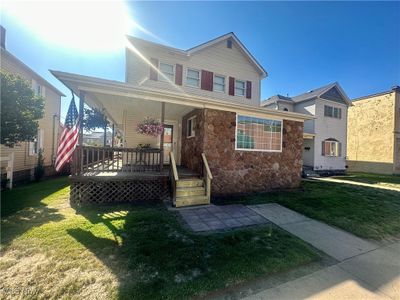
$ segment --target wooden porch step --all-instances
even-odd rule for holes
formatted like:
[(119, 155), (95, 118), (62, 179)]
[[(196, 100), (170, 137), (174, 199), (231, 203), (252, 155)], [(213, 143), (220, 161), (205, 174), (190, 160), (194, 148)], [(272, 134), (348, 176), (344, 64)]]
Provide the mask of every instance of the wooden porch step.
[(184, 187), (200, 187), (204, 186), (204, 183), (202, 179), (198, 178), (187, 178), (183, 179), (179, 179), (176, 183), (177, 188)]
[(209, 204), (209, 203), (208, 199), (206, 195), (199, 195), (197, 196), (191, 196), (177, 197), (176, 199), (175, 206), (178, 207), (190, 206), (194, 205), (198, 205)]
[(195, 186), (193, 187), (178, 187), (176, 190), (176, 197), (193, 196), (201, 195), (205, 195), (205, 188), (202, 186)]

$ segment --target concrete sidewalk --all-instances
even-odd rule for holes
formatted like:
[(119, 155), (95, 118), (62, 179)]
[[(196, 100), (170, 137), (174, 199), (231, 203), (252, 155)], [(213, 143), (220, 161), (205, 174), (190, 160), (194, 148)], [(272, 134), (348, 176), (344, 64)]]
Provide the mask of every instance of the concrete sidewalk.
[(400, 299), (400, 242), (381, 248), (374, 243), (364, 240), (344, 231), (314, 220), (277, 204), (262, 204), (249, 207), (272, 222), (316, 247), (336, 259), (339, 263), (308, 275), (266, 290), (251, 296), (246, 299), (350, 299)]
[(338, 264), (321, 270), (297, 279), (266, 290), (246, 298), (247, 300), (254, 299), (278, 299), (282, 300), (311, 299), (350, 299), (354, 300), (363, 299), (400, 299), (400, 243), (396, 243), (389, 246), (377, 249), (367, 253), (359, 255)]
[(319, 249), (339, 261), (341, 261), (378, 248), (378, 245), (368, 242), (349, 233), (321, 222), (308, 218), (303, 215), (286, 208), (278, 204), (273, 203), (269, 204), (255, 205), (247, 206), (275, 224)]

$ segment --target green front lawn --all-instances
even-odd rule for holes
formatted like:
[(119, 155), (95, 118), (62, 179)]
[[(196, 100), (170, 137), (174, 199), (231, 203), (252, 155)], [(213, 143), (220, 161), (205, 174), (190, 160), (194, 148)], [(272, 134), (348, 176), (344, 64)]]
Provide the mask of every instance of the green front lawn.
[(2, 255), (0, 265), (0, 298), (91, 298), (95, 299), (124, 298), (134, 299), (175, 298), (185, 298), (205, 295), (210, 291), (234, 286), (248, 280), (285, 271), (320, 259), (320, 254), (300, 240), (273, 226), (243, 229), (219, 234), (197, 235), (186, 229), (175, 214), (166, 210), (163, 206), (145, 206), (119, 205), (88, 208), (77, 212), (68, 205), (69, 188), (67, 178), (42, 182), (15, 189), (2, 194), (2, 212), (1, 231)]
[(289, 192), (277, 192), (239, 198), (239, 202), (252, 204), (275, 202), (308, 216), (336, 226), (353, 233), (361, 237), (373, 239), (382, 239), (392, 235), (400, 235), (400, 192), (393, 191), (370, 187), (358, 186), (349, 184), (317, 181), (314, 182), (304, 181), (300, 190)]
[(351, 181), (364, 183), (387, 187), (391, 187), (400, 189), (400, 176), (389, 175), (385, 175), (366, 173), (348, 173), (347, 175), (343, 176), (338, 176), (332, 177), (337, 179)]

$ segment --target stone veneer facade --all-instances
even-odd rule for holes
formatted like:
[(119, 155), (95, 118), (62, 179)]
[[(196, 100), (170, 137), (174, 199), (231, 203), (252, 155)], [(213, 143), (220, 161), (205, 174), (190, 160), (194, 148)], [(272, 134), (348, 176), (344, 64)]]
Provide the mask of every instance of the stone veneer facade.
[[(301, 180), (303, 132), (303, 122), (283, 120), (283, 143), (282, 152), (271, 152), (241, 151), (235, 150), (235, 139), (236, 113), (207, 109), (198, 109), (186, 115), (183, 119), (182, 146), (181, 161), (183, 165), (193, 170), (200, 172), (202, 167), (201, 152), (205, 153), (214, 178), (212, 182), (212, 196), (222, 196), (232, 194), (244, 194), (248, 193), (298, 187)], [(186, 120), (196, 114), (195, 137), (186, 138)]]

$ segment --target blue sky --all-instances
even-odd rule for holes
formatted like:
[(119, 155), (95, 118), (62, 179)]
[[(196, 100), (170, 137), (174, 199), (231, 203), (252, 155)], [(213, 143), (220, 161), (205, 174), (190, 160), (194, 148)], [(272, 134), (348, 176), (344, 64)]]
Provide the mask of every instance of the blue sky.
[[(123, 47), (108, 49), (111, 42), (117, 41), (115, 37), (126, 33), (182, 49), (187, 49), (223, 34), (233, 31), (268, 72), (270, 76), (262, 81), (262, 100), (277, 93), (295, 95), (337, 80), (351, 98), (388, 90), (394, 85), (400, 85), (400, 2), (128, 2), (124, 7), (128, 17), (145, 30), (132, 25), (122, 31), (118, 22), (120, 10), (105, 8), (102, 15), (95, 13), (101, 10), (99, 2), (90, 2), (83, 6), (77, 2), (64, 2), (64, 5), (76, 6), (58, 12), (57, 18), (46, 22), (46, 12), (57, 7), (42, 9), (37, 5), (27, 8), (30, 16), (36, 8), (39, 19), (2, 12), (1, 24), (7, 29), (7, 49), (69, 96), (63, 99), (62, 113), (64, 117), (71, 97), (69, 91), (49, 73), (47, 69), (52, 69), (123, 81), (125, 74), (124, 66), (125, 54)], [(42, 27), (35, 26), (34, 22), (42, 22)], [(94, 48), (85, 43), (92, 40)], [(82, 7), (81, 14), (76, 12)]]

